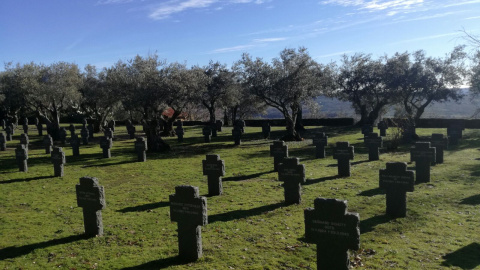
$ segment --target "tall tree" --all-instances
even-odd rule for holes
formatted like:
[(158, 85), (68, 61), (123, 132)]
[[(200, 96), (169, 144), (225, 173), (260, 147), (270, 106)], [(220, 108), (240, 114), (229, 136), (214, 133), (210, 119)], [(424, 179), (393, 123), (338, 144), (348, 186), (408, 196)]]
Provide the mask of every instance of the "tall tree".
[(109, 115), (119, 107), (120, 101), (118, 97), (118, 92), (115, 85), (108, 85), (106, 81), (107, 72), (106, 68), (100, 72), (97, 72), (96, 67), (91, 65), (87, 65), (83, 74), (83, 85), (80, 90), (82, 96), (81, 105), (80, 103), (81, 108), (86, 114), (88, 116), (92, 118), (94, 122), (93, 124), (95, 132), (97, 132), (101, 130)]
[[(198, 92), (197, 98), (203, 105), (208, 110), (210, 118), (210, 122), (215, 122), (216, 118), (215, 114), (216, 112), (217, 106), (221, 98), (226, 95), (228, 89), (233, 83), (234, 73), (226, 67), (226, 65), (216, 62), (211, 61), (208, 65), (203, 67), (204, 73), (206, 77), (205, 83), (202, 91)], [(198, 67), (194, 67), (195, 70)]]
[(76, 64), (64, 62), (56, 62), (47, 67), (41, 68), (41, 75), (39, 87), (29, 89), (27, 100), (31, 106), (35, 110), (37, 114), (47, 125), (47, 129), (54, 139), (58, 139), (61, 113), (66, 109), (76, 107), (78, 108), (81, 96), (79, 89), (82, 83), (82, 78), (80, 70)]
[(360, 53), (351, 56), (343, 55), (342, 64), (338, 69), (335, 77), (336, 87), (334, 94), (341, 100), (352, 102), (352, 106), (360, 116), (360, 120), (357, 124), (368, 124), (373, 125), (384, 108), (395, 101), (396, 95), (392, 93), (392, 89), (386, 87), (384, 82), (385, 72), (385, 65), (382, 59), (374, 60), (368, 55)]
[(331, 67), (318, 64), (312, 59), (305, 48), (301, 47), (298, 50), (294, 49), (286, 49), (280, 52), (280, 57), (273, 59), (271, 64), (265, 62), (260, 58), (253, 59), (249, 54), (243, 54), (241, 59), (235, 65), (235, 70), (242, 74), (242, 82), (245, 88), (262, 100), (265, 104), (279, 110), (283, 115), (286, 121), (287, 134), (282, 138), (285, 140), (301, 140), (300, 136), (295, 129), (295, 124), (297, 119), (297, 115), (302, 105), (306, 100), (315, 98), (328, 89), (332, 84), (332, 76)]
[(144, 58), (137, 55), (135, 58), (125, 63), (121, 61), (117, 62), (114, 66), (108, 69), (106, 79), (109, 86), (118, 89), (121, 99), (123, 105), (126, 110), (139, 112), (142, 116), (142, 120), (145, 132), (147, 137), (148, 149), (155, 152), (160, 151), (169, 150), (170, 146), (161, 138), (159, 125), (163, 111), (167, 108), (166, 101), (168, 94), (164, 85), (164, 79), (160, 70), (165, 66), (165, 61), (159, 60), (157, 55), (150, 55)]

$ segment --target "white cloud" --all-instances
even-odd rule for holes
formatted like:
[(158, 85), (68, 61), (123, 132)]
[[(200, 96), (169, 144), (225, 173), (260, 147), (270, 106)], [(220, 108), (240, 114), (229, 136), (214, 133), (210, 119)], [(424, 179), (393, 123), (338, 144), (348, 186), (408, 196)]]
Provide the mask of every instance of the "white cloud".
[(369, 0), (371, 1), (365, 0), (328, 0), (326, 1), (321, 1), (320, 4), (327, 5), (338, 5), (346, 7), (357, 7), (360, 9), (371, 11), (380, 11), (385, 10), (389, 11), (389, 15), (393, 15), (392, 11), (408, 10), (416, 8), (422, 6), (425, 0)]

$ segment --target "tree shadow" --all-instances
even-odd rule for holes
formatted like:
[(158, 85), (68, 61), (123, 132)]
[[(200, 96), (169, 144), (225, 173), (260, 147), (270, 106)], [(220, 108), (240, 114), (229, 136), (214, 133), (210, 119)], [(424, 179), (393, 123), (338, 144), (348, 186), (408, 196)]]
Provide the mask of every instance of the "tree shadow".
[(285, 206), (285, 204), (283, 203), (276, 203), (274, 204), (268, 205), (250, 209), (246, 210), (236, 210), (220, 214), (212, 215), (208, 217), (208, 219), (209, 223), (220, 222), (220, 221), (224, 222), (245, 218), (262, 214), (266, 212), (272, 211), (278, 208)]
[(128, 160), (126, 161), (121, 161), (112, 163), (108, 163), (96, 164), (86, 165), (82, 166), (82, 168), (97, 167), (105, 167), (109, 166), (125, 164), (132, 163), (136, 162), (136, 160)]
[(386, 194), (384, 193), (386, 192), (382, 189), (378, 187), (373, 189), (363, 191), (357, 194), (361, 196), (372, 197), (378, 195)]
[(154, 209), (158, 208), (165, 207), (169, 206), (169, 202), (153, 202), (155, 203), (151, 203), (137, 206), (131, 207), (127, 207), (116, 211), (119, 212), (123, 213), (132, 212), (140, 212)]
[(13, 179), (5, 181), (0, 181), (0, 184), (16, 183), (19, 182), (28, 182), (36, 180), (44, 179), (53, 178), (53, 176), (36, 176), (38, 177), (25, 178)]
[(331, 176), (323, 177), (315, 179), (307, 179), (306, 183), (302, 184), (303, 185), (310, 185), (318, 183), (323, 182), (340, 178), (342, 178), (341, 176), (337, 175), (333, 176)]
[(260, 176), (265, 174), (272, 173), (275, 171), (273, 170), (270, 171), (257, 173), (248, 175), (244, 175), (228, 177), (222, 178), (222, 181), (240, 181), (252, 179)]
[(383, 215), (379, 215), (371, 217), (365, 220), (360, 221), (360, 230), (361, 234), (366, 233), (373, 231), (375, 226), (382, 224), (387, 223), (390, 221), (396, 219), (394, 218), (389, 216), (385, 214)]
[(89, 237), (83, 234), (79, 235), (74, 235), (58, 239), (48, 240), (48, 241), (17, 247), (14, 246), (0, 249), (0, 260), (6, 260), (4, 259), (14, 258), (28, 254), (36, 249), (45, 248), (58, 245), (70, 243), (80, 240), (84, 239), (88, 239)]
[(479, 205), (480, 203), (480, 194), (476, 194), (478, 195), (475, 195), (465, 198), (461, 200), (460, 204), (475, 205)]
[(188, 264), (190, 262), (183, 262), (179, 256), (174, 256), (176, 257), (165, 258), (149, 262), (146, 263), (141, 265), (130, 267), (123, 268), (120, 270), (133, 270), (152, 269), (162, 269), (167, 268), (172, 266)]
[(480, 244), (474, 242), (453, 252), (447, 254), (442, 257), (445, 261), (441, 264), (449, 267), (452, 266), (456, 266), (462, 269), (473, 269), (480, 265)]

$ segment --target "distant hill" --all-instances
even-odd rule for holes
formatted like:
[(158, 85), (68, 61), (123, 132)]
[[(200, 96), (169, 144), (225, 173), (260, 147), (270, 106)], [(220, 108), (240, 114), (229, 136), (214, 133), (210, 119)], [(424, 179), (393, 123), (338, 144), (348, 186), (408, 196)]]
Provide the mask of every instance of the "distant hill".
[[(460, 101), (456, 102), (434, 103), (428, 107), (422, 117), (423, 118), (470, 118), (480, 106), (480, 98), (472, 99), (468, 93), (468, 89), (462, 89), (466, 96)], [(326, 117), (330, 118), (341, 117), (357, 117), (352, 107), (350, 102), (341, 101), (335, 98), (331, 98), (322, 96), (317, 98), (317, 102), (321, 106), (320, 117)], [(275, 109), (270, 108), (262, 118), (283, 118), (282, 114)], [(394, 108), (391, 108), (383, 117), (393, 117), (394, 113)], [(306, 118), (311, 117), (308, 108), (304, 108), (304, 114)]]

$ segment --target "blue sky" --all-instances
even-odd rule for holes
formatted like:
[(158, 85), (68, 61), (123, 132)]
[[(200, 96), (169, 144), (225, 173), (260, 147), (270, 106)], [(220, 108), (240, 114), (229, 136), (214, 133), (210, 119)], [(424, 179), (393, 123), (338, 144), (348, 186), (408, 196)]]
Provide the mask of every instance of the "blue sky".
[(464, 29), (473, 34), (480, 34), (480, 0), (315, 0), (175, 0), (169, 1), (139, 0), (0, 0), (0, 11), (0, 71), (5, 62), (23, 63), (32, 62), (48, 64), (59, 61), (74, 62), (82, 68), (87, 64), (92, 64), (100, 68), (110, 66), (119, 60), (128, 60), (138, 54), (143, 56), (154, 53), (170, 62), (185, 62), (189, 65), (206, 65), (211, 59), (230, 65), (246, 52), (269, 61), (285, 48), (304, 46), (317, 61), (324, 63), (338, 60), (342, 54), (351, 54), (357, 52), (371, 53), (376, 57), (386, 54), (423, 49), (431, 56), (441, 56), (452, 50), (454, 46), (465, 43), (459, 30)]

